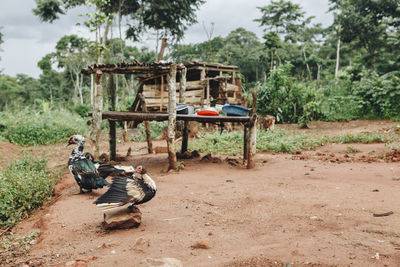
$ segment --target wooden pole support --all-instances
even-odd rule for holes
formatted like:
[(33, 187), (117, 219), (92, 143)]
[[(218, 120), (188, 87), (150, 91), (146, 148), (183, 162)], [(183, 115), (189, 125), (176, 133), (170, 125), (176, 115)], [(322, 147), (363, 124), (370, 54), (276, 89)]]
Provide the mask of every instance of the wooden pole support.
[(255, 167), (256, 144), (257, 130), (257, 126), (256, 128), (257, 122), (257, 116), (254, 112), (251, 116), (249, 124), (249, 130), (248, 147), (248, 151), (247, 168), (250, 169)]
[[(149, 121), (144, 121), (145, 126), (146, 138), (148, 146), (148, 153), (151, 154), (153, 153), (153, 149), (151, 137), (151, 133), (150, 128)], [(147, 108), (143, 94), (139, 93), (138, 96), (140, 99), (141, 104), (143, 113), (144, 112), (147, 113)]]
[(176, 80), (177, 64), (173, 62), (170, 66), (170, 68), (167, 79), (168, 89), (168, 99), (169, 97), (168, 106), (168, 132), (166, 140), (167, 140), (167, 144), (169, 163), (169, 169), (177, 170), (177, 162), (175, 150), (175, 136), (176, 114)]
[(184, 121), (184, 125), (182, 137), (182, 143), (181, 152), (182, 154), (187, 151), (188, 145), (188, 136), (189, 132), (188, 125), (189, 122), (188, 121)]
[(92, 129), (90, 134), (90, 138), (94, 147), (94, 156), (97, 160), (98, 159), (99, 155), (99, 144), (101, 132), (102, 117), (103, 105), (103, 93), (102, 78), (103, 74), (101, 70), (97, 70), (96, 72), (95, 83), (95, 92), (94, 107), (93, 114)]

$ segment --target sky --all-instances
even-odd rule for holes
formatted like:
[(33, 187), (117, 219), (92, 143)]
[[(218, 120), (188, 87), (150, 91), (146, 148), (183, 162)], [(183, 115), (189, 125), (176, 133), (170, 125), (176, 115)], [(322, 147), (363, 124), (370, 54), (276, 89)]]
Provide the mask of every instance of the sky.
[[(3, 34), (4, 43), (0, 44), (0, 69), (3, 74), (14, 76), (18, 73), (23, 73), (36, 78), (40, 75), (41, 71), (37, 66), (37, 62), (45, 55), (54, 51), (56, 43), (62, 36), (70, 34), (77, 34), (84, 37), (91, 35), (83, 26), (76, 26), (77, 22), (85, 20), (80, 14), (86, 13), (84, 7), (71, 10), (65, 15), (52, 23), (41, 22), (38, 17), (33, 15), (32, 10), (35, 6), (35, 0), (0, 0), (0, 30)], [(268, 5), (271, 0), (208, 0), (197, 12), (197, 23), (189, 27), (181, 43), (196, 43), (206, 41), (207, 37), (204, 27), (210, 32), (211, 23), (215, 23), (212, 37), (220, 36), (225, 37), (233, 30), (242, 27), (257, 34), (261, 40), (263, 29), (253, 20), (262, 17), (258, 7)], [(312, 23), (320, 23), (325, 27), (330, 25), (333, 19), (331, 14), (327, 13), (329, 6), (328, 0), (291, 0), (301, 6), (308, 16), (316, 16)], [(143, 38), (142, 43), (133, 43), (129, 45), (146, 46), (155, 51), (156, 43), (152, 35)]]

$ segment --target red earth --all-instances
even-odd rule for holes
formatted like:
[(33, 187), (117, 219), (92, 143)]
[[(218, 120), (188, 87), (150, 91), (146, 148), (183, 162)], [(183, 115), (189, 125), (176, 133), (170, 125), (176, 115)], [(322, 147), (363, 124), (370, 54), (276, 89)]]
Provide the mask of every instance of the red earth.
[[(223, 160), (219, 163), (206, 163), (196, 159), (184, 160), (185, 167), (180, 172), (165, 172), (167, 164), (167, 154), (147, 154), (145, 143), (118, 143), (118, 154), (125, 155), (130, 146), (134, 152), (118, 164), (131, 165), (142, 162), (155, 182), (158, 190), (155, 198), (139, 207), (142, 213), (142, 223), (138, 228), (107, 231), (102, 228), (103, 214), (92, 202), (106, 189), (87, 194), (78, 194), (79, 189), (66, 168), (70, 148), (60, 145), (20, 148), (3, 142), (0, 147), (0, 154), (16, 158), (23, 149), (35, 154), (44, 153), (49, 159), (49, 168), (62, 168), (65, 174), (58, 184), (52, 201), (17, 225), (12, 231), (17, 236), (40, 230), (38, 241), (29, 252), (10, 259), (10, 266), (145, 266), (139, 263), (146, 258), (174, 258), (182, 262), (184, 266), (287, 266), (391, 266), (400, 266), (400, 197), (400, 168), (396, 154), (383, 144), (330, 144), (311, 151), (299, 151), (293, 154), (273, 153), (258, 153), (256, 157), (256, 168), (249, 170), (239, 166), (232, 166), (225, 161), (226, 156), (212, 155)], [(278, 125), (299, 133), (333, 135), (347, 133), (370, 132), (391, 133), (399, 128), (397, 123), (389, 121), (353, 121), (340, 123), (313, 122), (311, 129), (300, 130), (291, 125)], [(383, 213), (393, 211), (391, 216), (373, 217), (373, 213)], [(353, 153), (345, 152), (349, 145), (360, 151)], [(103, 152), (109, 147), (104, 139)], [(382, 158), (386, 152), (393, 157)], [(157, 141), (156, 145), (166, 145), (161, 141)], [(199, 240), (202, 246), (195, 245)]]

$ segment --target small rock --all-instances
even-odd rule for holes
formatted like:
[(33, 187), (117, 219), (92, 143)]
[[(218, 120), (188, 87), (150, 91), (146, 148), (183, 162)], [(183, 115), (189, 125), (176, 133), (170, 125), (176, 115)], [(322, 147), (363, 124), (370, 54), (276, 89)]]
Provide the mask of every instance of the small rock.
[(181, 261), (177, 259), (173, 258), (157, 258), (159, 259), (153, 258), (146, 258), (141, 261), (139, 265), (141, 267), (183, 267), (183, 265)]
[(190, 246), (194, 249), (208, 249), (210, 248), (209, 244), (207, 240), (201, 240), (197, 241), (194, 245)]
[(104, 220), (103, 224), (106, 230), (107, 229), (126, 229), (135, 227), (139, 227), (141, 223), (141, 214), (140, 210), (136, 207), (134, 207), (132, 212), (129, 212), (128, 208), (124, 209), (121, 209), (113, 212), (105, 213), (104, 216)]
[(227, 179), (226, 182), (228, 182), (233, 183), (234, 181), (230, 179)]
[(116, 252), (117, 251), (113, 250), (112, 249), (111, 254), (116, 254)]
[(313, 220), (318, 220), (318, 217), (316, 216), (311, 216), (310, 219)]

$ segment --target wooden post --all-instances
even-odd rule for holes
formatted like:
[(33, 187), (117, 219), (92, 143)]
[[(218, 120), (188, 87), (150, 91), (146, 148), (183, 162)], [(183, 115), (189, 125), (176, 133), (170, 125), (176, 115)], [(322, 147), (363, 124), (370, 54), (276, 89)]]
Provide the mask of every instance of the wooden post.
[[(203, 83), (206, 77), (206, 72), (204, 68), (201, 70), (200, 77), (200, 81), (201, 81), (203, 86), (204, 86), (204, 83)], [(203, 91), (201, 98), (201, 107), (205, 106), (204, 105), (204, 93), (205, 93), (204, 91), (205, 87), (203, 87)]]
[[(144, 120), (146, 136), (148, 147), (148, 153), (151, 154), (153, 153), (153, 149), (151, 137), (151, 134), (149, 122), (147, 119), (145, 122)], [(142, 107), (142, 111), (146, 113), (148, 112), (147, 109), (144, 97), (141, 93), (137, 95), (140, 99)]]
[(210, 101), (210, 81), (211, 80), (207, 79), (206, 90), (206, 100), (207, 106), (210, 106), (211, 102)]
[(188, 124), (189, 122), (188, 121), (184, 121), (184, 126), (182, 136), (182, 141), (181, 152), (182, 154), (187, 151), (188, 145), (188, 132), (189, 134)]
[[(113, 120), (109, 120), (109, 144), (110, 156), (110, 160), (115, 160), (116, 158), (116, 122)], [(116, 86), (113, 73), (108, 76), (108, 84), (107, 88), (108, 90), (109, 106), (109, 110), (111, 111), (115, 111), (116, 107), (116, 96), (115, 98), (116, 92)]]
[(255, 163), (256, 147), (257, 127), (256, 128), (257, 120), (257, 116), (254, 112), (250, 117), (249, 128), (248, 148), (248, 155), (247, 164), (247, 168), (250, 169), (255, 167)]
[(174, 144), (175, 146), (175, 136), (176, 114), (176, 78), (177, 64), (173, 62), (170, 66), (170, 68), (167, 79), (168, 87), (168, 95), (169, 99), (168, 104), (168, 132), (166, 140), (167, 140), (167, 144), (169, 163), (169, 170), (171, 169), (176, 170), (177, 166), (176, 154)]
[[(162, 41), (160, 50), (157, 60), (159, 63), (162, 60), (164, 53), (166, 45), (167, 38), (164, 37), (163, 39), (162, 37)], [(158, 44), (158, 41), (157, 42)]]
[(161, 94), (160, 107), (160, 111), (161, 113), (163, 108), (164, 94), (164, 76), (161, 76)]
[(244, 126), (244, 130), (243, 139), (244, 143), (243, 150), (243, 164), (244, 162), (244, 161), (248, 159), (248, 137), (249, 139), (248, 132), (249, 134), (248, 127), (248, 123), (245, 123)]
[(235, 71), (233, 71), (232, 74), (232, 84), (235, 85), (236, 85), (235, 75)]
[(179, 100), (180, 103), (185, 103), (185, 99), (186, 83), (187, 68), (185, 67), (181, 70), (180, 75), (181, 73), (180, 82)]
[(90, 138), (94, 147), (94, 155), (96, 159), (98, 159), (99, 153), (99, 144), (101, 132), (102, 117), (103, 103), (103, 93), (102, 78), (103, 74), (101, 70), (97, 70), (96, 72), (95, 83), (95, 94), (93, 116), (92, 130), (90, 136)]
[(91, 74), (90, 76), (91, 78), (91, 82), (90, 97), (90, 102), (91, 106), (93, 106), (94, 90), (94, 81), (93, 76), (95, 75)]

